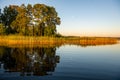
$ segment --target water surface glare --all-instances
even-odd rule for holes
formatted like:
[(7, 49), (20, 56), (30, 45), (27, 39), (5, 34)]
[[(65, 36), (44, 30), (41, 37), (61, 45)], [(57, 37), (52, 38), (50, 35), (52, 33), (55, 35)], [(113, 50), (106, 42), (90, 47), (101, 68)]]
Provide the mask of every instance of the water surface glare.
[(64, 79), (73, 80), (120, 80), (120, 44), (116, 44), (114, 45), (93, 46), (90, 46), (84, 47), (72, 45), (65, 45), (58, 48), (58, 47), (45, 47), (27, 48), (18, 48), (4, 47), (0, 47), (0, 80), (66, 80)]

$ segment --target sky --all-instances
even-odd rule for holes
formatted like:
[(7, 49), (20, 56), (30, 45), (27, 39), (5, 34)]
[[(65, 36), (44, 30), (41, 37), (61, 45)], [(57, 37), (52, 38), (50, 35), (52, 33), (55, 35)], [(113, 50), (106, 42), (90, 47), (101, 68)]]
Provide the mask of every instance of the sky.
[(68, 36), (90, 36), (107, 37), (120, 37), (120, 0), (0, 0), (0, 8), (2, 9), (6, 6), (8, 6), (12, 4), (17, 5), (25, 4), (26, 6), (29, 2), (29, 4), (33, 4), (33, 5), (37, 3), (44, 4), (55, 7), (55, 8), (58, 13), (58, 15), (61, 19), (61, 25), (57, 26), (57, 32), (63, 35)]

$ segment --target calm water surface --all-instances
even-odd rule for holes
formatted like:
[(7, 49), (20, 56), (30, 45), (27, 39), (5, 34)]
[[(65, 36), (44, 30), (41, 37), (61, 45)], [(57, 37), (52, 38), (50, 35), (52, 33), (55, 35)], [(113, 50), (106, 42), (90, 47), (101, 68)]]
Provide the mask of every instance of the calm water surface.
[(114, 45), (94, 46), (90, 46), (84, 47), (72, 45), (65, 45), (58, 48), (59, 47), (47, 47), (25, 48), (18, 48), (4, 47), (0, 47), (0, 80), (66, 80), (64, 79), (73, 80), (120, 80), (120, 44), (116, 44)]

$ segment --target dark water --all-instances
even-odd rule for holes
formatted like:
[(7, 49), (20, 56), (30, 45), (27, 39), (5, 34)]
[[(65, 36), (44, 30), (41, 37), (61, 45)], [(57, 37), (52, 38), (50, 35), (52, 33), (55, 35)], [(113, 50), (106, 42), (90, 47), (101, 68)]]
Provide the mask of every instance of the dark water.
[(40, 47), (28, 48), (18, 47), (14, 48), (8, 47), (0, 47), (0, 80), (66, 80), (64, 79), (73, 80), (120, 80), (120, 44), (116, 44), (114, 45), (96, 46), (92, 46), (84, 47), (72, 45), (65, 45), (58, 48), (59, 47)]

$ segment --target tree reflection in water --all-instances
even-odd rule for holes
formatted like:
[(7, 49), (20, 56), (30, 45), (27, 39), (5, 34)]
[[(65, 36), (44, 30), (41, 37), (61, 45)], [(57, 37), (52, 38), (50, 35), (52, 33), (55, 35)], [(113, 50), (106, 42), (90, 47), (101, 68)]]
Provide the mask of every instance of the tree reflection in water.
[[(1, 47), (3, 48), (0, 47), (0, 52), (1, 50), (0, 57), (0, 62), (1, 62), (0, 64), (3, 64), (3, 69), (4, 67), (5, 72), (20, 72), (20, 75), (23, 76), (38, 76), (51, 75), (53, 71), (54, 73), (56, 65), (56, 64), (60, 62), (59, 61), (60, 57), (56, 55), (56, 49), (55, 47), (47, 48), (5, 48)], [(2, 65), (1, 66), (2, 68)]]

